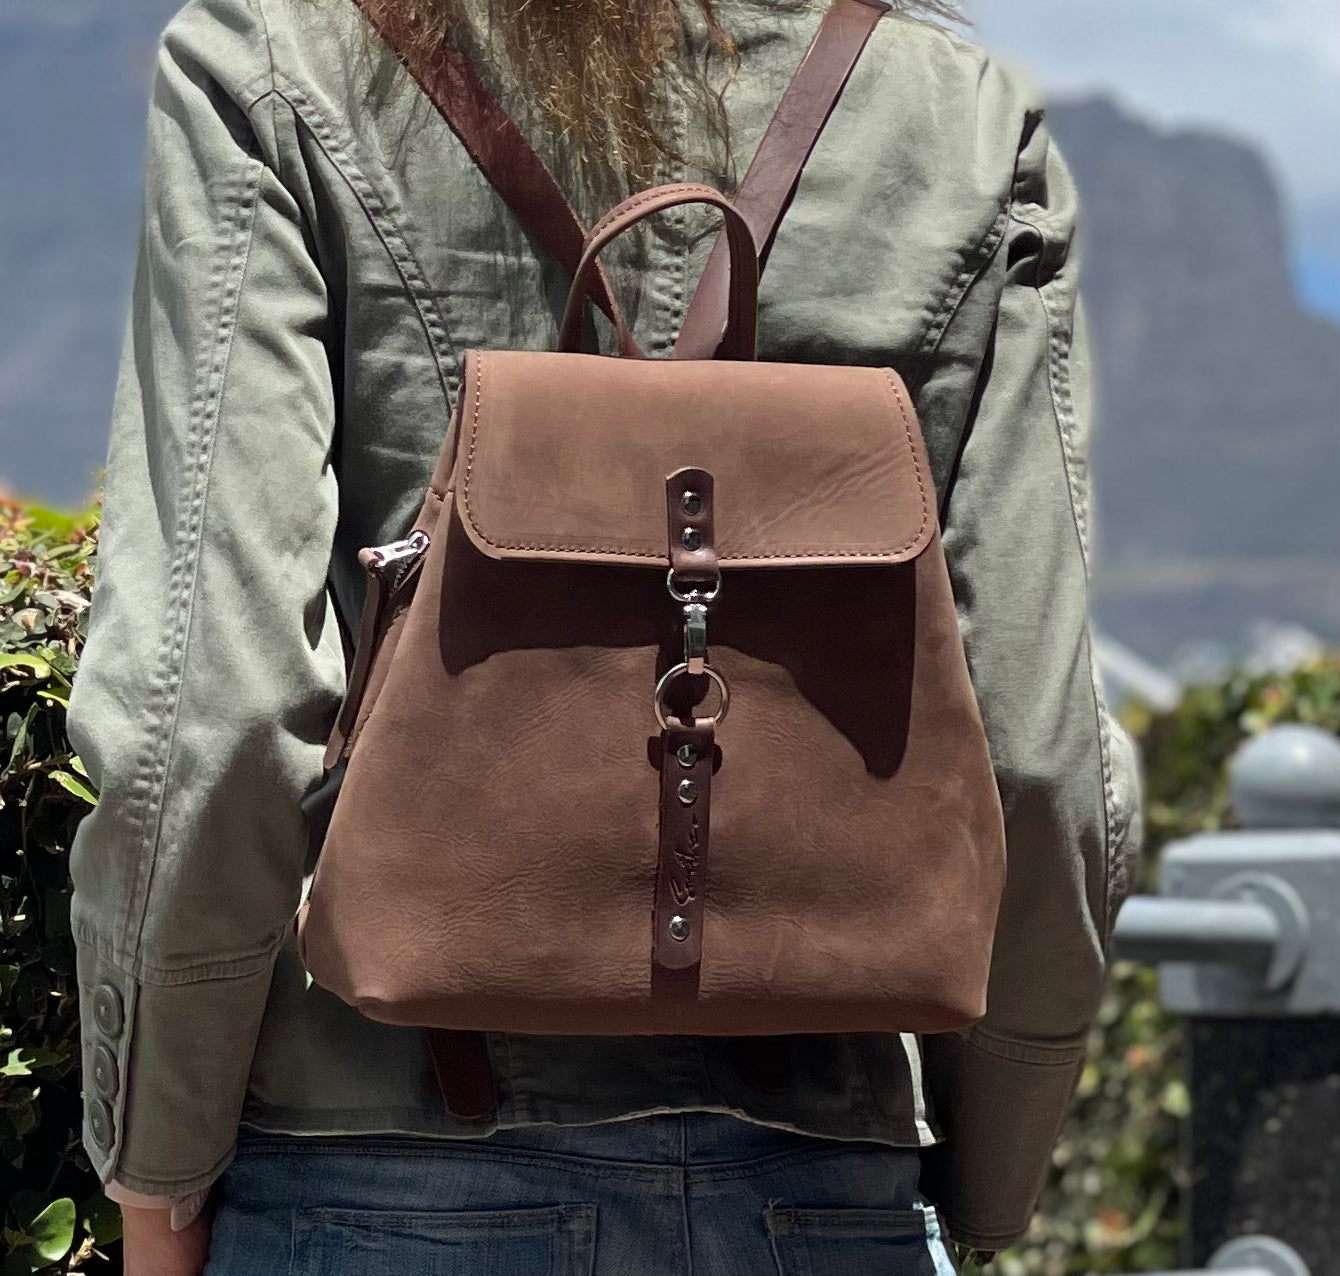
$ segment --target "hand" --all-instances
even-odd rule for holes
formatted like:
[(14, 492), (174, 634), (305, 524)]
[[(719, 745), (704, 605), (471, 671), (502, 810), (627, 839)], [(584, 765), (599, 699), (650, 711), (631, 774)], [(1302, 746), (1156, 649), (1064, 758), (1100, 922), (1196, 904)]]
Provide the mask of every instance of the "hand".
[(124, 1276), (201, 1276), (209, 1249), (210, 1224), (204, 1212), (182, 1230), (175, 1232), (170, 1228), (171, 1211), (167, 1209), (146, 1209), (122, 1206)]

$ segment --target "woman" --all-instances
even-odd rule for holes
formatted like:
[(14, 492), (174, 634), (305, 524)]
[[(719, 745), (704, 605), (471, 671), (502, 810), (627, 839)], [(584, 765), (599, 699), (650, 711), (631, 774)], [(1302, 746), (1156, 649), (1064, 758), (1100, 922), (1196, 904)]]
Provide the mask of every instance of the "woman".
[[(449, 128), (347, 0), (193, 0), (165, 33), (153, 99), (144, 233), (108, 464), (100, 577), (70, 727), (102, 799), (80, 831), (74, 859), (89, 1156), (125, 1210), (130, 1274), (257, 1273), (900, 1273), (952, 1271), (946, 1240), (992, 1252), (1022, 1235), (1036, 1201), (1101, 988), (1104, 945), (1138, 837), (1135, 763), (1095, 684), (1086, 619), (1088, 368), (1075, 295), (1074, 191), (1031, 97), (981, 51), (914, 13), (881, 20), (822, 136), (769, 256), (762, 294), (760, 358), (896, 367), (914, 391), (931, 463), (964, 638), (1005, 810), (1009, 868), (985, 1021), (964, 1035), (694, 1039), (489, 1036), (494, 1116), (482, 1129), (445, 1112), (421, 1033), (375, 1024), (306, 981), (291, 941), (330, 727), (345, 683), (340, 624), (356, 618), (362, 585), (357, 550), (403, 535), (434, 463), (468, 347), (551, 347), (567, 278), (528, 238)], [(746, 163), (821, 14), (785, 0), (494, 0), (487, 18), (464, 0), (377, 0), (372, 12), (417, 32), (410, 58), (427, 58), (448, 31), (530, 137), (588, 225), (627, 188), (681, 178), (727, 187)], [(612, 262), (616, 288), (648, 354), (669, 349), (716, 229), (709, 216), (678, 209)]]

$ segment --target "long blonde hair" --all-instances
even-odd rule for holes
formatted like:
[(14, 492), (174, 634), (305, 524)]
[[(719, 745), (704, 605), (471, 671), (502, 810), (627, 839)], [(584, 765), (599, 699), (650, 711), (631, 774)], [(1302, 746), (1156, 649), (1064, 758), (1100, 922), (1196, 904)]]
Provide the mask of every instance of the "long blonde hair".
[[(722, 100), (739, 62), (735, 43), (720, 19), (716, 0), (479, 0), (363, 0), (368, 12), (393, 11), (400, 29), (412, 32), (410, 47), (402, 51), (412, 62), (426, 59), (440, 43), (470, 32), (485, 44), (487, 55), (501, 63), (530, 106), (567, 139), (578, 159), (594, 159), (645, 182), (661, 159), (682, 159), (667, 130), (662, 71), (682, 39), (682, 2), (698, 9), (710, 35), (709, 54), (726, 68), (714, 92), (707, 89), (706, 66), (699, 86), (708, 104), (707, 126), (724, 135), (726, 126)], [(895, 7), (952, 19), (959, 17), (955, 0), (896, 0)]]

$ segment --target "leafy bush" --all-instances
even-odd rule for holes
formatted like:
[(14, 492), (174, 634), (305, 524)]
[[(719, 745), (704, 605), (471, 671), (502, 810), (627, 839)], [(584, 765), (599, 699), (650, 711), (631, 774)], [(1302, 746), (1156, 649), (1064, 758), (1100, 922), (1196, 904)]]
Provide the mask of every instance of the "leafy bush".
[[(1157, 1004), (1154, 971), (1118, 962), (1092, 1038), (1090, 1056), (1073, 1109), (1055, 1154), (1053, 1174), (1027, 1245), (1001, 1257), (990, 1270), (1003, 1276), (1044, 1276), (1161, 1270), (1177, 1267), (1183, 1175), (1179, 1154), (1182, 1121), (1189, 1108), (1182, 1023), (1164, 1014)], [(1228, 789), (1229, 762), (1244, 740), (1280, 722), (1304, 722), (1340, 734), (1340, 656), (1312, 662), (1287, 675), (1233, 675), (1224, 684), (1190, 689), (1178, 709), (1158, 718), (1138, 707), (1127, 714), (1127, 725), (1141, 740), (1145, 760), (1149, 845), (1142, 889), (1152, 889), (1159, 849), (1170, 841), (1232, 824)]]
[(68, 695), (84, 637), (96, 546), (96, 512), (76, 520), (0, 501), (0, 716), (5, 732), (0, 758), (0, 1201), (5, 1202), (0, 1235), (0, 1273), (70, 1272), (100, 1265), (100, 1248), (119, 1238), (120, 1216), (104, 1197), (80, 1146), (81, 1111), (77, 990), (70, 933), (68, 851), (78, 821), (96, 799), (64, 732)]
[[(0, 763), (0, 1198), (4, 1203), (0, 1275), (108, 1269), (97, 1256), (119, 1236), (119, 1215), (105, 1199), (79, 1145), (80, 1115), (77, 1001), (69, 925), (68, 850), (76, 824), (95, 799), (65, 734), (64, 708), (84, 636), (96, 552), (97, 514), (71, 519), (0, 502), (0, 716), (6, 732)], [(1153, 971), (1119, 964), (1093, 1034), (1091, 1058), (1054, 1159), (1054, 1172), (1028, 1244), (997, 1259), (993, 1276), (1071, 1276), (1078, 1273), (1138, 1272), (1176, 1267), (1180, 1205), (1179, 1126), (1188, 1109), (1181, 1027), (1157, 1007)], [(1151, 853), (1146, 863), (1146, 885), (1164, 842), (1228, 823), (1227, 762), (1245, 738), (1281, 721), (1309, 722), (1340, 733), (1340, 658), (1327, 658), (1285, 676), (1234, 676), (1222, 686), (1191, 689), (1177, 711), (1159, 718), (1137, 709), (1127, 719), (1145, 748)]]

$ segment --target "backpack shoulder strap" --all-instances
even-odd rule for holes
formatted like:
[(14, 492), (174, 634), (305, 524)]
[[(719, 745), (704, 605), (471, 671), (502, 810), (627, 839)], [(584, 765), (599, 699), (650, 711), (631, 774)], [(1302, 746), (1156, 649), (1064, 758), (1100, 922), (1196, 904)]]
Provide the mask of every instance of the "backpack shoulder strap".
[[(584, 227), (537, 153), (482, 82), (468, 60), (451, 42), (443, 41), (427, 65), (412, 65), (401, 53), (410, 41), (391, 7), (355, 0), (452, 128), (499, 195), (538, 242), (573, 275), (581, 259), (587, 234)], [(733, 200), (747, 223), (764, 259), (812, 150), (878, 20), (891, 8), (884, 0), (833, 0), (782, 98)], [(676, 359), (714, 358), (725, 329), (729, 257), (724, 230), (714, 245), (673, 352)], [(615, 326), (621, 354), (635, 358), (642, 354), (623, 321), (606, 272), (599, 266), (590, 295)]]
[[(833, 0), (783, 95), (733, 200), (749, 225), (762, 260), (766, 258), (778, 226), (789, 205), (807, 161), (877, 22), (891, 7), (880, 0)], [(729, 256), (723, 231), (715, 243), (684, 320), (673, 354), (677, 359), (707, 359), (715, 356), (725, 330)]]
[[(438, 109), (498, 194), (541, 246), (573, 275), (581, 259), (587, 231), (537, 153), (478, 76), (468, 59), (452, 44), (444, 40), (431, 60), (424, 64), (412, 64), (403, 52), (410, 45), (409, 34), (393, 6), (356, 1), (368, 20)], [(591, 297), (614, 325), (622, 355), (642, 356), (623, 320), (606, 273), (602, 267), (592, 285)]]

